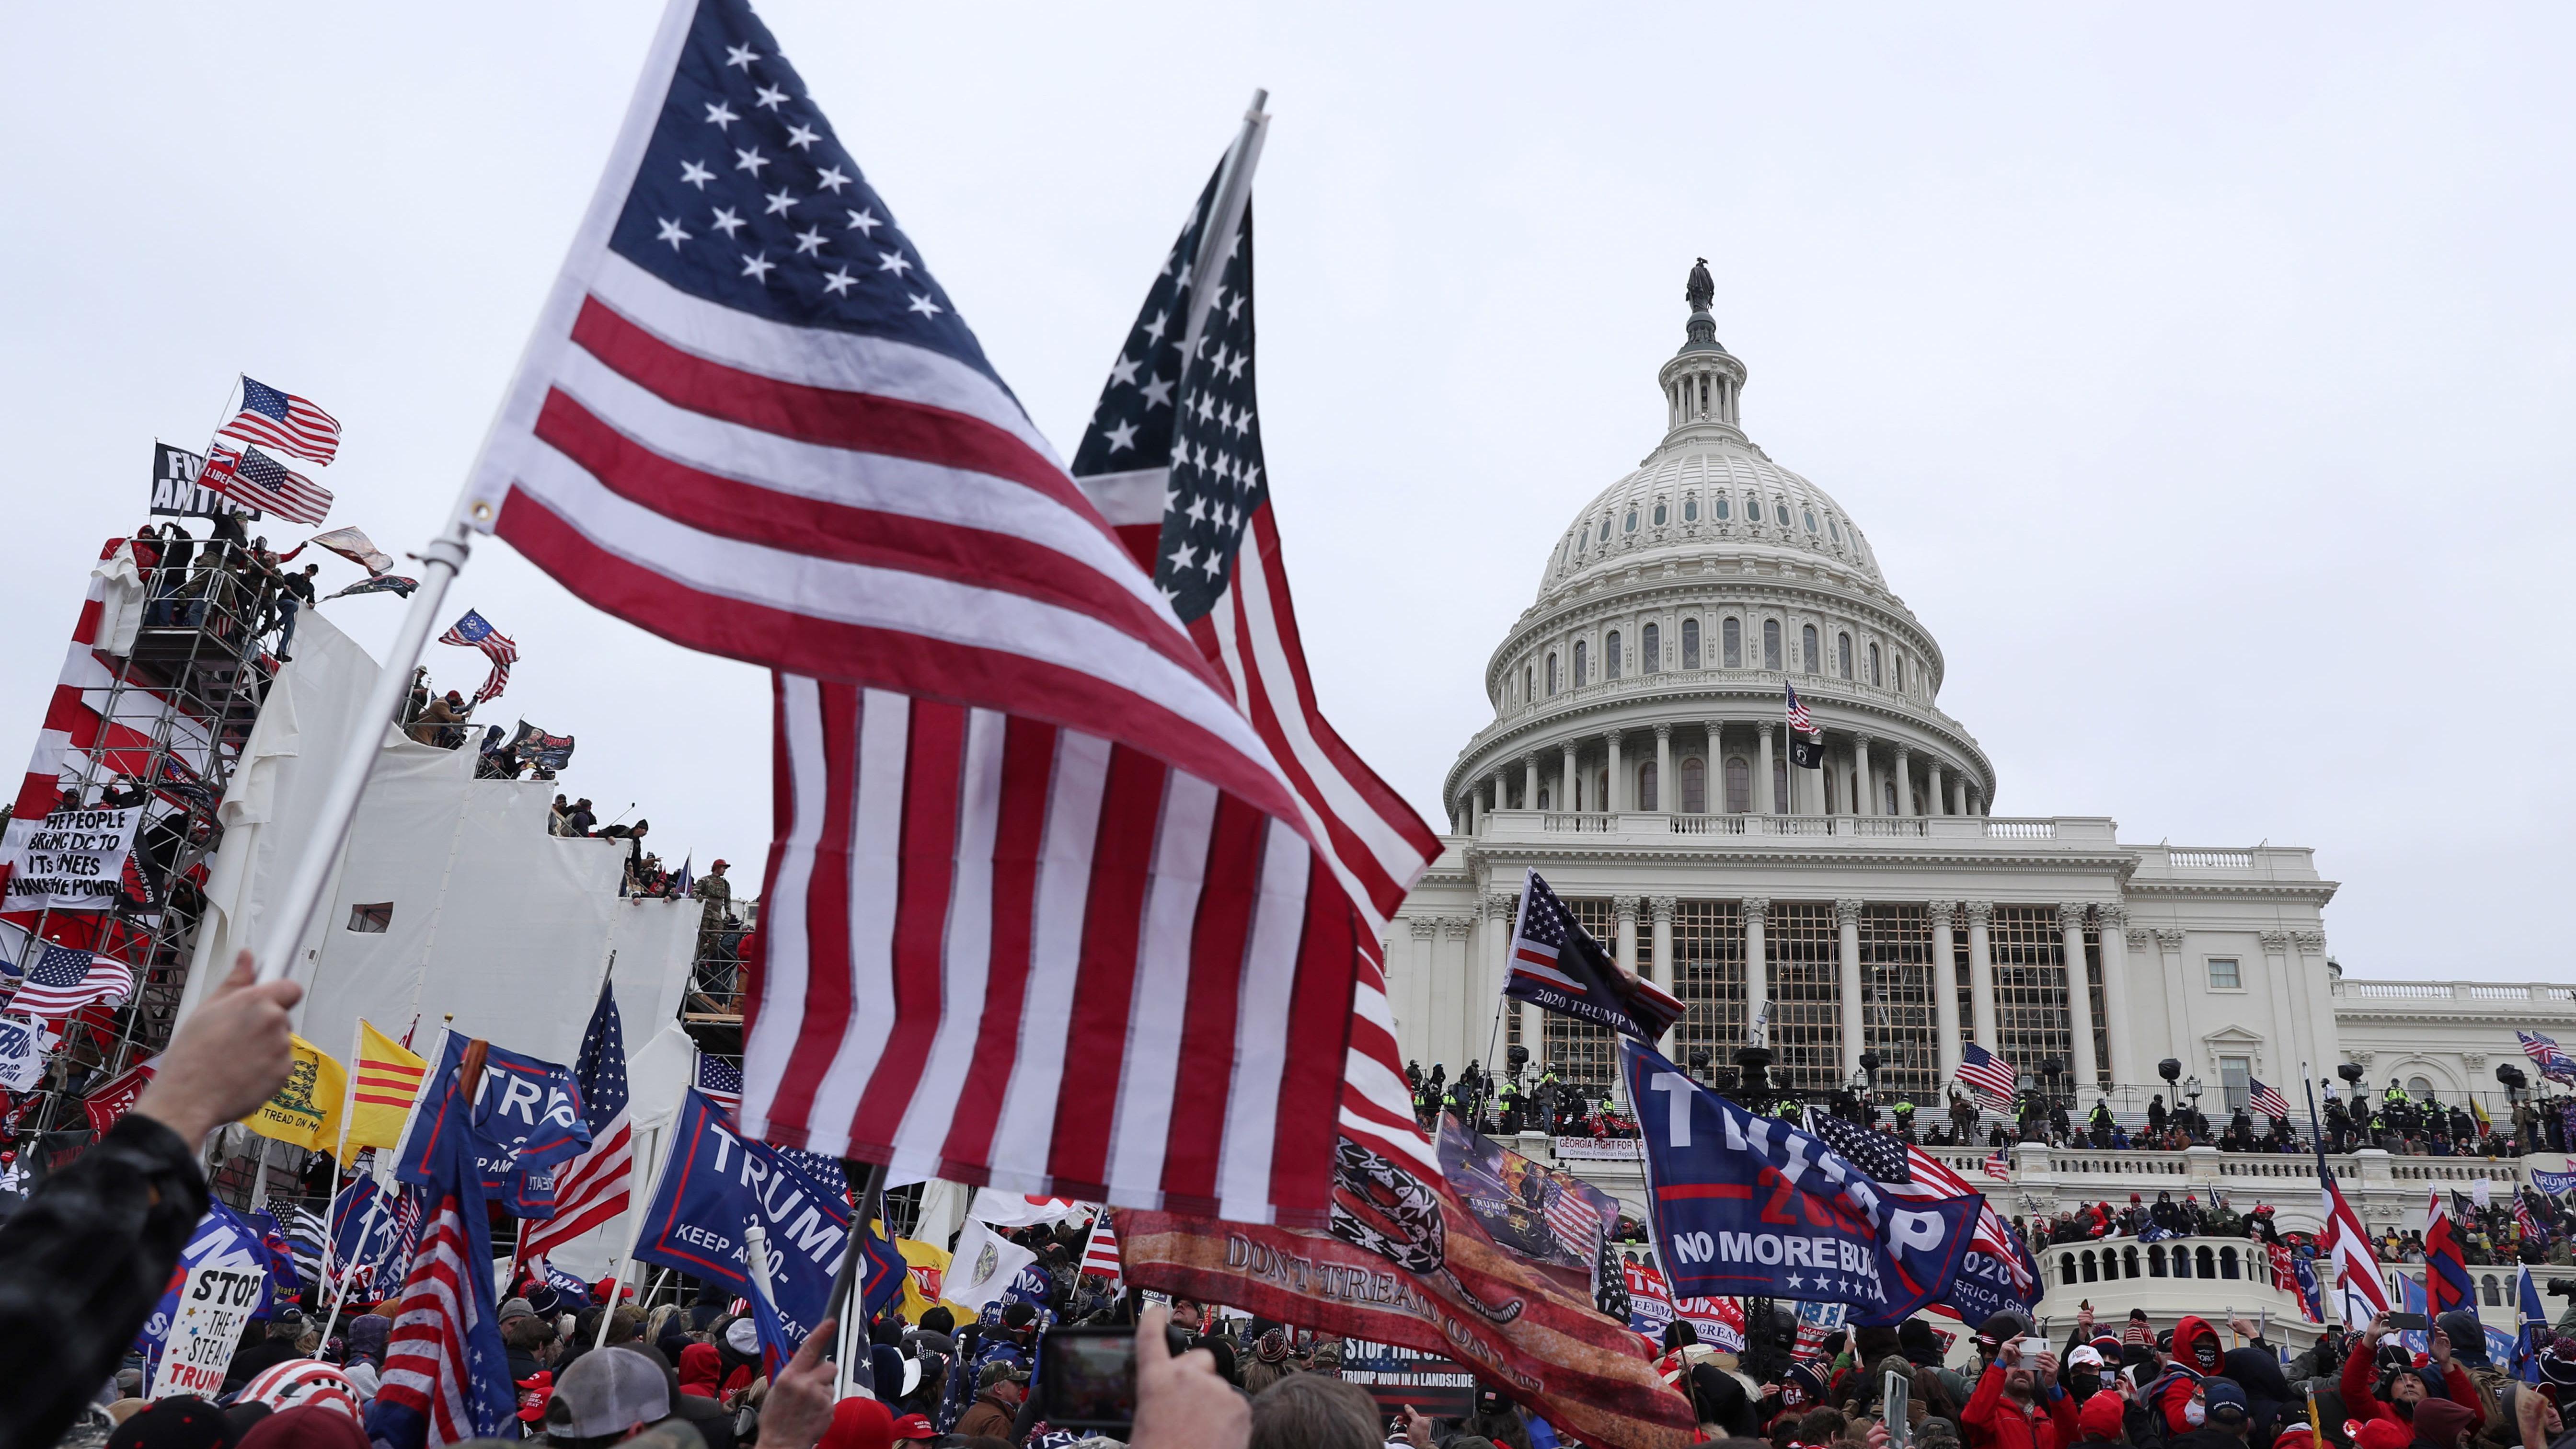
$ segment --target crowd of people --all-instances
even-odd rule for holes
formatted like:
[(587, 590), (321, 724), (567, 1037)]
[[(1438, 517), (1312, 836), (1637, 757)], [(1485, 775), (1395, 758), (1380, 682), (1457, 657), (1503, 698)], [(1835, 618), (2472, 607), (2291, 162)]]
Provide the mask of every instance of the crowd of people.
[(280, 553), (270, 548), (266, 538), (249, 536), (241, 516), (225, 512), (210, 520), (209, 538), (199, 541), (178, 521), (146, 526), (131, 540), (132, 554), (146, 590), (146, 626), (202, 628), (243, 649), (274, 634), (273, 654), (279, 662), (288, 662), (299, 612), (316, 606), (317, 563), (293, 570), (287, 567), (309, 544)]

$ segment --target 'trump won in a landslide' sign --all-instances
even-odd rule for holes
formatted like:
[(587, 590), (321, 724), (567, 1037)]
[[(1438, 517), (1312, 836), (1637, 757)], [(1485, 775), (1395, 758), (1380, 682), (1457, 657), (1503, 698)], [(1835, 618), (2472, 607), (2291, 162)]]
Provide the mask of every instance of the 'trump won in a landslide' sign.
[(0, 866), (9, 870), (3, 909), (11, 911), (54, 910), (107, 910), (114, 906), (142, 807), (115, 809), (61, 809), (39, 818), (13, 818), (0, 838)]
[(1814, 1136), (1724, 1101), (1638, 1041), (1619, 1043), (1644, 1145), (1650, 1215), (1661, 1260), (1676, 1297), (1751, 1295), (1850, 1305), (1857, 1324), (1894, 1324), (1945, 1295), (1962, 1261), (1981, 1198), (1892, 1200), (1864, 1173)]

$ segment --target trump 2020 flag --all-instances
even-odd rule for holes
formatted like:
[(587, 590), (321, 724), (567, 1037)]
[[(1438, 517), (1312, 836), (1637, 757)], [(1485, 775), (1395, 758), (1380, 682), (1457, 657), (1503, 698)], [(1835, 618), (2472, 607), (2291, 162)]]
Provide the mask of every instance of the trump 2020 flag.
[(1983, 1201), (1976, 1195), (1943, 1199), (1897, 1199), (1820, 1139), (1778, 1120), (1758, 1116), (1709, 1092), (1651, 1049), (1629, 1040), (1619, 1044), (1643, 1146), (1650, 1223), (1675, 1297), (1750, 1295), (1850, 1305), (1856, 1324), (1892, 1324), (1945, 1297), (1968, 1249)]
[(1510, 950), (1510, 973), (1504, 994), (1650, 1042), (1659, 1039), (1684, 1014), (1683, 1002), (1624, 969), (1585, 929), (1534, 868), (1527, 874)]
[[(523, 1218), (550, 1218), (556, 1211), (554, 1168), (580, 1155), (593, 1140), (580, 1087), (570, 1069), (529, 1055), (473, 1041), (453, 1031), (445, 1033), (423, 1089), (431, 1094), (414, 1115), (398, 1153), (394, 1174), (400, 1181), (428, 1185), (443, 1139), (458, 1134), (469, 1136), (483, 1175), (483, 1191), (497, 1196), (506, 1211)], [(473, 1096), (445, 1092), (443, 1084), (456, 1080), (479, 1046), (482, 1060)]]
[[(500, 1337), (483, 1176), (470, 1134), (453, 1130), (428, 1138), (426, 1210), (409, 1263), (381, 1369), (380, 1389), (367, 1411), (367, 1436), (384, 1449), (424, 1449), (515, 1432), (516, 1397)], [(464, 1094), (451, 1076), (440, 1089), (454, 1118), (465, 1115)]]

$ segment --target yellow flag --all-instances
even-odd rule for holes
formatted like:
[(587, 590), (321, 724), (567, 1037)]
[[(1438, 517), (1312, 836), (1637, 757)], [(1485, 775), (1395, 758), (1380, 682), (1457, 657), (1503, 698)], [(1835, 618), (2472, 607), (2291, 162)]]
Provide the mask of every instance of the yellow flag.
[(362, 1020), (343, 1151), (344, 1157), (362, 1147), (397, 1148), (406, 1116), (418, 1093), (426, 1068), (426, 1061)]
[(309, 1149), (328, 1149), (334, 1142), (346, 1087), (346, 1076), (339, 1062), (300, 1037), (290, 1036), (294, 1063), (284, 1087), (243, 1121), (254, 1133)]
[[(937, 1301), (952, 1257), (948, 1252), (928, 1243), (897, 1237), (894, 1245), (908, 1266), (899, 1311), (905, 1322), (915, 1324)], [(969, 1321), (973, 1312), (951, 1305), (960, 1322)]]

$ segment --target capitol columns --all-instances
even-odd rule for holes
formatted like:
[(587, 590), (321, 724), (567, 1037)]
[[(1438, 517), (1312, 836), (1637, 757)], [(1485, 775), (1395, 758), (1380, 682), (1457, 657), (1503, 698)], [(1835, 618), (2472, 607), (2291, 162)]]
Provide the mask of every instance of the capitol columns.
[(1767, 1025), (1758, 1029), (1759, 1040), (1757, 1044), (1755, 1022), (1759, 1020), (1768, 997), (1767, 955), (1765, 937), (1769, 899), (1756, 897), (1744, 899), (1741, 904), (1745, 937), (1745, 984), (1748, 1032), (1747, 1044), (1767, 1045)]
[(1857, 816), (1873, 815), (1877, 813), (1877, 794), (1871, 775), (1869, 748), (1872, 738), (1867, 732), (1855, 732), (1853, 736), (1853, 785), (1850, 791), (1851, 813)]
[(1495, 769), (1492, 786), (1493, 792), (1493, 810), (1499, 812), (1509, 808), (1509, 798), (1508, 791), (1509, 775), (1507, 763), (1498, 763)]
[(2186, 1064), (2186, 1071), (2197, 1072), (2181, 957), (2187, 934), (2180, 929), (2158, 929), (2153, 932), (2159, 951), (2159, 963), (2166, 1001), (2170, 1054)]
[(1988, 934), (1992, 902), (1971, 899), (1965, 903), (1969, 939), (1972, 1034), (1978, 1045), (1990, 1052), (1998, 1050), (1998, 1040), (1992, 964)]
[(1938, 756), (1927, 755), (1927, 786), (1926, 791), (1927, 813), (1933, 815), (1942, 815), (1948, 813), (1944, 791), (1942, 766)]
[[(2271, 1037), (2279, 1057), (2266, 1066), (2277, 1074), (2275, 1079), (2300, 1070), (2297, 1064), (2301, 1058), (2296, 1042), (2295, 1023), (2300, 1019), (2294, 1012), (2291, 996), (2290, 932), (2284, 931), (2266, 931), (2258, 934), (2258, 941), (2265, 958), (2265, 972), (2274, 1021), (2278, 1024)], [(2286, 1072), (2281, 1064), (2285, 1059), (2290, 1065)]]
[(2084, 1109), (2079, 1097), (2085, 1092), (2099, 1093), (2099, 1065), (2094, 1038), (2095, 1023), (2090, 990), (2090, 975), (2084, 941), (2087, 903), (2060, 903), (2058, 913), (2072, 1019), (2071, 1063), (2074, 1086), (2070, 1092), (2079, 1117)]
[(2127, 914), (2124, 902), (2098, 902), (2094, 908), (2099, 934), (2112, 1079), (2116, 1085), (2136, 1084), (2148, 1079), (2141, 1072), (2131, 1031), (2132, 1013), (2127, 953)]
[(1894, 779), (1898, 815), (1910, 817), (1916, 814), (1912, 791), (1909, 765), (1910, 748), (1901, 743), (1894, 747)]
[(2313, 1073), (2341, 1060), (2340, 1041), (2333, 1014), (2329, 978), (2322, 969), (2312, 969), (2312, 960), (2321, 966), (2326, 940), (2323, 931), (2301, 931), (2292, 933), (2293, 954), (2291, 958), (2293, 993), (2299, 998), (2310, 1033), (2307, 1060)]
[(1534, 751), (1524, 753), (1522, 758), (1525, 772), (1523, 808), (1529, 810), (1538, 810), (1539, 789), (1538, 754)]
[[(1678, 998), (1677, 972), (1673, 954), (1673, 927), (1677, 899), (1669, 894), (1650, 897), (1651, 921), (1650, 943), (1652, 956), (1650, 978), (1659, 986)], [(1669, 1056), (1674, 1032), (1668, 1030), (1656, 1043), (1657, 1050)]]
[(1637, 957), (1637, 929), (1640, 898), (1632, 894), (1613, 897), (1615, 929), (1615, 955), (1619, 967), (1632, 976), (1638, 974)]
[(1862, 970), (1859, 955), (1858, 928), (1864, 902), (1845, 897), (1834, 902), (1839, 932), (1839, 987), (1843, 1072), (1846, 1078), (1860, 1070), (1860, 1054), (1866, 1049)]
[(1604, 735), (1607, 763), (1605, 785), (1600, 808), (1607, 813), (1617, 813), (1629, 807), (1622, 763), (1622, 739), (1624, 731), (1613, 729)]
[[(1503, 1001), (1501, 994), (1508, 979), (1508, 953), (1511, 934), (1516, 915), (1517, 897), (1510, 892), (1491, 891), (1483, 899), (1487, 941), (1486, 958), (1488, 994), (1499, 1002)], [(1543, 1029), (1538, 1008), (1531, 1002), (1512, 1003), (1519, 1014), (1521, 1043), (1528, 1048), (1532, 1062), (1543, 1060)]]
[[(1673, 774), (1670, 745), (1672, 724), (1658, 723), (1653, 727), (1656, 744), (1655, 774), (1656, 796), (1653, 807), (1667, 814), (1678, 813), (1679, 807), (1676, 778)], [(1663, 959), (1660, 949), (1657, 958), (1659, 962)]]
[(1572, 740), (1562, 746), (1562, 762), (1560, 783), (1556, 801), (1556, 810), (1571, 812), (1578, 808), (1579, 798), (1577, 791), (1577, 746)]
[(1953, 926), (1957, 903), (1938, 899), (1927, 906), (1931, 934), (1932, 988), (1939, 1083), (1946, 1083), (1954, 1077), (1960, 1060), (1958, 1008)]
[[(1773, 735), (1774, 724), (1766, 720), (1758, 724), (1759, 746), (1754, 798), (1760, 813), (1768, 815), (1780, 812), (1783, 803), (1776, 799)], [(1712, 771), (1719, 767), (1713, 761)]]

